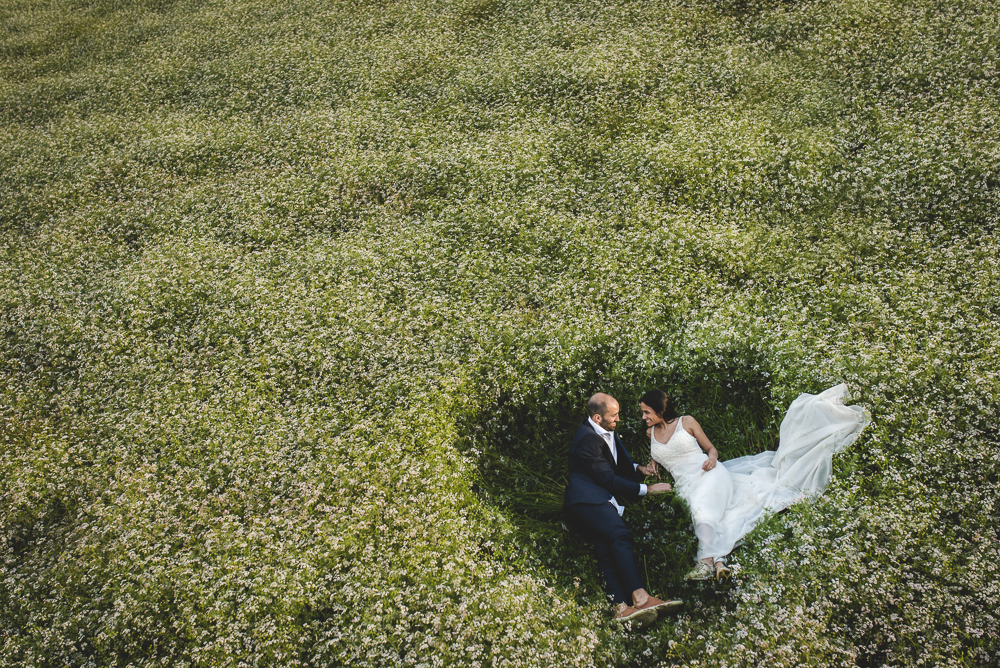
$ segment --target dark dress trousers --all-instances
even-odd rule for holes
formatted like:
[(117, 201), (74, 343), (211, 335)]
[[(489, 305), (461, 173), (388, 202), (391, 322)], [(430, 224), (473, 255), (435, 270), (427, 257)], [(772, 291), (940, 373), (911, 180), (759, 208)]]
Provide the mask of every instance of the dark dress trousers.
[(581, 535), (592, 546), (599, 568), (605, 580), (605, 590), (614, 603), (632, 604), (631, 592), (645, 587), (636, 564), (634, 543), (631, 533), (617, 510), (609, 501), (613, 494), (620, 505), (638, 498), (640, 487), (639, 479), (632, 461), (617, 435), (612, 435), (617, 452), (617, 464), (604, 438), (595, 432), (586, 418), (577, 430), (569, 451), (569, 477), (564, 500), (564, 512), (569, 526)]

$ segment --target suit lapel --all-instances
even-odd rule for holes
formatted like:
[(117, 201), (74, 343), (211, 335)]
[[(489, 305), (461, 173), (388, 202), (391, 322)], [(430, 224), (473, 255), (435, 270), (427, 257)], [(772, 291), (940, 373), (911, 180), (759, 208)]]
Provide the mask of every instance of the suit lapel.
[[(605, 445), (602, 450), (605, 458), (612, 467), (614, 469), (617, 465), (614, 457), (612, 454), (606, 439), (595, 431), (589, 420), (585, 419), (582, 423), (593, 433), (599, 437)], [(618, 437), (614, 432), (612, 432), (613, 438), (613, 442), (616, 442)], [(620, 447), (618, 451), (620, 455), (623, 451)]]
[[(613, 468), (618, 466), (613, 453), (610, 448), (614, 445), (608, 445), (606, 439), (601, 437), (605, 444), (604, 453), (606, 458)], [(614, 436), (612, 441), (614, 444)]]
[(616, 432), (613, 432), (613, 438), (618, 449), (617, 452), (619, 460), (619, 464), (626, 463), (628, 464), (627, 469), (632, 470), (633, 468), (632, 461), (626, 450), (624, 448)]

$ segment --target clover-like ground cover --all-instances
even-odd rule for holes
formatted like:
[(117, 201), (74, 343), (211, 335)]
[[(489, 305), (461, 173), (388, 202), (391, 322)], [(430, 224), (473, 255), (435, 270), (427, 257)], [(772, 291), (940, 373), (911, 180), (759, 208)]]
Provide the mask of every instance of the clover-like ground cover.
[[(356, 2), (330, 0), (0, 0), (0, 664), (37, 666), (444, 665), (477, 666), (995, 665), (1000, 660), (998, 494), (1000, 116), (998, 3), (969, 1), (672, 2), (523, 0)], [(597, 388), (617, 394), (626, 410), (622, 434), (638, 460), (647, 453), (634, 401), (650, 386), (665, 387), (704, 424), (725, 458), (772, 447), (782, 412), (795, 396), (842, 380), (875, 418), (870, 428), (835, 464), (835, 479), (824, 498), (767, 520), (736, 553), (738, 575), (728, 588), (681, 582), (695, 552), (683, 507), (662, 496), (630, 508), (651, 590), (687, 600), (685, 612), (640, 635), (610, 628), (589, 553), (559, 523), (567, 443), (586, 396)]]

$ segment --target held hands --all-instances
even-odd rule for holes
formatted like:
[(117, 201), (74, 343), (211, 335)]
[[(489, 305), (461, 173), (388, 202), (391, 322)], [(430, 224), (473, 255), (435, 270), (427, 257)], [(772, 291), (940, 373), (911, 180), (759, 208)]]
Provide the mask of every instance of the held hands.
[(636, 467), (637, 471), (645, 476), (651, 476), (655, 475), (659, 480), (660, 478), (659, 465), (654, 459), (650, 459), (649, 463), (644, 466), (640, 465)]
[[(659, 480), (661, 475), (658, 463), (651, 458), (646, 466), (637, 466), (636, 470), (646, 476), (656, 476)], [(656, 494), (661, 494), (672, 490), (672, 486), (669, 483), (659, 482), (647, 486), (647, 494), (651, 495)]]

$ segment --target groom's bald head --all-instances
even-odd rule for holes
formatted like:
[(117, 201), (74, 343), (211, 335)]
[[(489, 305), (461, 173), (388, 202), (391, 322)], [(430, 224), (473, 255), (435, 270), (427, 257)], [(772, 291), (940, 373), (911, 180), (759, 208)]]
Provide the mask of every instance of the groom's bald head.
[[(587, 400), (587, 414), (592, 418), (598, 415), (602, 417), (619, 412), (618, 404), (618, 400), (610, 395), (603, 392), (599, 392)], [(600, 424), (600, 420), (593, 420)]]

